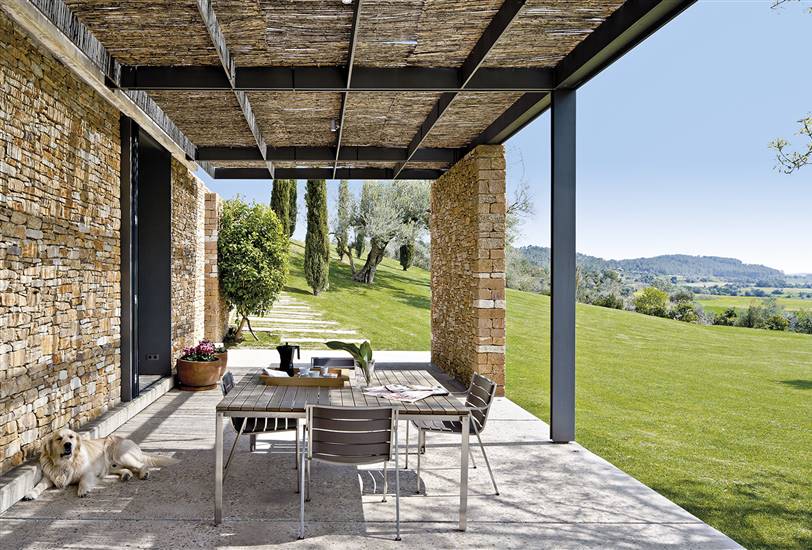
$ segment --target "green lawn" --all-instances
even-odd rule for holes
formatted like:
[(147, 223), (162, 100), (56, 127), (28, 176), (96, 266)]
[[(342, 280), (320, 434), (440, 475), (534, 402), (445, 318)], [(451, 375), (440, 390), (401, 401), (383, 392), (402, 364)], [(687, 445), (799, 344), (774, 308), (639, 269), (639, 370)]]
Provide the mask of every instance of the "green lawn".
[[(577, 441), (750, 548), (812, 548), (812, 336), (728, 327), (706, 327), (580, 304), (577, 310)], [(386, 259), (373, 286), (366, 287), (349, 282), (349, 268), (333, 263), (330, 290), (316, 298), (308, 293), (301, 272), (301, 245), (293, 245), (292, 270), (288, 291), (369, 338), (377, 349), (429, 349), (429, 273), (414, 267), (404, 273), (396, 262)], [(508, 290), (507, 396), (543, 419), (548, 421), (549, 297)]]
[[(697, 302), (701, 304), (706, 311), (714, 313), (719, 313), (730, 307), (734, 307), (738, 310), (744, 310), (752, 303), (766, 300), (767, 298), (743, 296), (727, 296), (701, 295), (697, 297)], [(795, 311), (803, 309), (812, 310), (812, 300), (795, 297), (785, 297), (777, 296), (777, 303), (788, 311)]]

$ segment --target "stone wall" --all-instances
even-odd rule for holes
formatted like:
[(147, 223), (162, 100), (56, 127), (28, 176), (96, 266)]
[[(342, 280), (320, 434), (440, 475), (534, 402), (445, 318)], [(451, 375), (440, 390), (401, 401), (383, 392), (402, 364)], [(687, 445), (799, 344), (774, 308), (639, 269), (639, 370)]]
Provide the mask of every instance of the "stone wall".
[(499, 384), (499, 395), (504, 393), (505, 339), (505, 214), (506, 209), (504, 152), (502, 146), (479, 146), (465, 157), (434, 183), (432, 187), (430, 229), (431, 233), (432, 343), (432, 362), (466, 384), (474, 371), (487, 376)]
[(172, 157), (171, 172), (172, 195), (171, 200), (171, 234), (172, 238), (171, 255), (172, 321), (172, 361), (179, 357), (183, 348), (195, 345), (204, 336), (204, 303), (205, 201), (207, 190), (203, 183), (180, 162)]
[(219, 222), (222, 210), (222, 202), (218, 194), (209, 192), (205, 194), (205, 218), (204, 235), (205, 245), (204, 274), (205, 280), (204, 335), (207, 339), (217, 342), (222, 341), (228, 327), (228, 307), (221, 295), (219, 284), (219, 274), (217, 264), (217, 244), (219, 228)]
[(119, 318), (120, 292), (119, 113), (18, 30), (4, 14), (0, 13), (0, 474), (38, 451), (41, 438), (64, 425), (76, 427), (106, 411), (120, 399)]

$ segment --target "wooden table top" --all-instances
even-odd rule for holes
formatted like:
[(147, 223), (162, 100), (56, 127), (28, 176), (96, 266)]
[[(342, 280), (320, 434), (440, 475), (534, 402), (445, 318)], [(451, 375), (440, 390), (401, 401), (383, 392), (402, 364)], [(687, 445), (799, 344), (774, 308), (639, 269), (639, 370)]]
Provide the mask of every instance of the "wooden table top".
[[(414, 403), (406, 403), (364, 395), (359, 387), (353, 387), (353, 376), (344, 388), (282, 386), (270, 386), (261, 382), (259, 376), (261, 369), (247, 374), (217, 406), (217, 412), (235, 412), (304, 413), (307, 405), (351, 406), (364, 407), (387, 406), (397, 408), (401, 414), (418, 415), (468, 415), (468, 410), (464, 403), (451, 396), (432, 396)], [(373, 386), (391, 384), (415, 384), (429, 386), (441, 385), (436, 379), (424, 370), (381, 369), (375, 371)]]

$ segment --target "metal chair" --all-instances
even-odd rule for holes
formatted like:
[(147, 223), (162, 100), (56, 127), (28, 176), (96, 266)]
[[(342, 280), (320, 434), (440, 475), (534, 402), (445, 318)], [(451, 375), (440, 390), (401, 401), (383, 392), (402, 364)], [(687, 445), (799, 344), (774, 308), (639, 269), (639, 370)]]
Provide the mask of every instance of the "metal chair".
[(335, 407), (308, 405), (306, 411), (306, 425), (303, 435), (303, 449), (300, 468), (300, 528), (299, 539), (304, 539), (304, 516), (305, 500), (310, 501), (310, 464), (315, 460), (334, 464), (349, 465), (362, 465), (383, 462), (383, 501), (386, 502), (387, 486), (387, 462), (395, 458), (396, 540), (400, 540), (400, 524), (399, 503), (400, 489), (398, 461), (397, 411), (390, 407)]
[[(299, 450), (298, 425), (296, 418), (269, 418), (247, 417), (230, 417), (234, 428), (237, 432), (237, 436), (232, 447), (225, 465), (223, 476), (227, 472), (229, 465), (236, 448), (240, 435), (246, 434), (250, 436), (250, 443), (249, 448), (251, 452), (256, 451), (256, 440), (257, 434), (296, 430), (295, 443), (296, 447), (295, 468), (298, 468)], [(228, 372), (223, 375), (221, 382), (221, 389), (224, 397), (234, 388), (235, 384), (232, 372)]]
[(326, 366), (330, 368), (353, 369), (355, 368), (355, 360), (350, 357), (311, 357), (311, 368), (318, 368)]
[[(497, 485), (489, 460), (480, 436), (485, 427), (488, 417), (490, 408), (496, 394), (497, 384), (484, 376), (474, 373), (469, 387), (466, 400), (466, 405), (471, 412), (470, 426), (469, 431), (476, 436), (489, 473), (496, 495), (500, 494)], [(411, 421), (418, 430), (417, 471), (417, 492), (420, 493), (420, 484), (421, 454), (425, 454), (425, 432), (448, 433), (462, 433), (462, 423), (458, 421), (447, 421), (415, 420)], [(406, 444), (408, 453), (409, 443), (407, 430), (407, 439)]]

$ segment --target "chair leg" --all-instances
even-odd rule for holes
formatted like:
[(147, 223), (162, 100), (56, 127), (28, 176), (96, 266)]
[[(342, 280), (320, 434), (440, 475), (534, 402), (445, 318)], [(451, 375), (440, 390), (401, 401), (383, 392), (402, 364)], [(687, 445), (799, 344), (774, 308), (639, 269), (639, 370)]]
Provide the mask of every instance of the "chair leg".
[(406, 439), (405, 446), (406, 450), (405, 455), (405, 465), (404, 469), (408, 470), (409, 456), (409, 430), (411, 422), (407, 420), (406, 425)]
[(249, 446), (249, 451), (252, 452), (256, 451), (256, 444), (257, 438), (256, 434), (250, 434), (249, 439), (250, 437)]
[[(400, 530), (400, 511), (399, 496), (400, 492), (399, 473), (399, 469), (397, 466), (399, 462), (399, 450), (397, 429), (395, 432), (394, 436), (395, 452), (395, 462), (396, 466), (395, 470), (396, 480), (396, 485), (395, 489), (396, 495), (396, 541), (401, 541)], [(408, 429), (408, 423), (407, 425), (407, 431)]]
[[(387, 461), (384, 461), (383, 468), (383, 491), (382, 502), (386, 502), (387, 500), (388, 483), (387, 476)], [(395, 469), (397, 470), (397, 466)]]
[(474, 453), (473, 449), (470, 449), (469, 454), (473, 470), (474, 469), (478, 468), (477, 467), (474, 457)]
[(487, 467), (489, 472), (496, 495), (500, 495), (495, 478), (493, 473), (483, 444), (480, 436), (478, 432), (475, 432), (477, 438), (485, 461)]
[(244, 418), (234, 442), (225, 465), (223, 475), (224, 479), (230, 463), (237, 446), (239, 439), (243, 432), (245, 426), (247, 422), (247, 418)]
[(311, 474), (311, 465), (312, 461), (308, 460), (306, 463), (306, 481), (307, 479), (306, 488), (306, 500), (308, 503), (311, 499), (310, 496)]
[(421, 454), (420, 450), (422, 441), (424, 437), (422, 429), (418, 428), (418, 438), (417, 461), (417, 489), (416, 493), (420, 495), (421, 475)]
[[(300, 472), (299, 494), (300, 492), (300, 520), (299, 539), (304, 539), (304, 520), (305, 498), (305, 490), (304, 486), (305, 482), (305, 453), (301, 454), (299, 470)], [(298, 429), (297, 431), (297, 442), (298, 440)]]
[(299, 455), (300, 451), (299, 442), (299, 423), (297, 418), (296, 422), (295, 437), (295, 454), (296, 454), (294, 462), (294, 468), (297, 469), (299, 468)]

